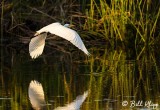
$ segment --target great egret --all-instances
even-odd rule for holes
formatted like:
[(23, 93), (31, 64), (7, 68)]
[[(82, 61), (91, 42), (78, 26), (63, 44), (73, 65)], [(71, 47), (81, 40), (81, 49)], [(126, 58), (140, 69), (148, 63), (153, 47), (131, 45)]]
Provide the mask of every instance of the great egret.
[[(40, 83), (37, 81), (33, 80), (32, 82), (31, 80), (28, 91), (30, 102), (32, 106), (35, 110), (39, 110), (43, 109), (46, 105), (50, 105), (48, 104), (46, 104), (44, 96), (43, 88), (41, 84), (42, 83)], [(72, 102), (63, 107), (58, 107), (53, 110), (79, 110), (82, 104), (85, 100), (88, 95), (88, 91), (84, 92), (84, 93), (85, 94), (77, 96), (75, 100)]]
[(47, 33), (50, 33), (56, 35), (65, 39), (69, 41), (74, 45), (84, 52), (85, 54), (90, 55), (90, 54), (87, 50), (85, 46), (77, 32), (69, 28), (70, 25), (69, 24), (65, 24), (64, 26), (57, 22), (55, 23), (53, 23), (46, 26), (37, 31), (34, 38), (32, 38), (29, 44), (29, 51), (30, 55), (33, 59), (38, 57), (38, 56), (42, 54), (45, 44), (45, 40), (47, 36)]

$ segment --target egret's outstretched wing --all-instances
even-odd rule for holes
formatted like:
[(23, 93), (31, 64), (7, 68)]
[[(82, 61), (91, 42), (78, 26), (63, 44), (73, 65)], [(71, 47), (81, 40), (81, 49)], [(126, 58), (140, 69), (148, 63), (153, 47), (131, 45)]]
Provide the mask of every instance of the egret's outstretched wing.
[(85, 100), (88, 95), (88, 91), (84, 92), (84, 93), (85, 94), (77, 96), (76, 99), (72, 102), (63, 107), (58, 107), (53, 110), (79, 110), (82, 104)]
[(33, 80), (32, 82), (31, 80), (28, 91), (29, 97), (31, 104), (34, 109), (38, 110), (44, 107), (46, 104), (44, 97), (44, 93), (42, 85), (37, 81)]
[(51, 32), (49, 33), (54, 34), (63, 38), (69, 41), (84, 52), (85, 53), (88, 55), (89, 55), (89, 53), (86, 48), (80, 37), (77, 32), (60, 24), (61, 23), (53, 23), (49, 25), (44, 27), (38, 31), (36, 32), (38, 33), (47, 32)]
[(29, 51), (30, 55), (33, 59), (38, 57), (38, 56), (42, 54), (45, 44), (45, 40), (47, 36), (47, 33), (42, 33), (36, 36), (37, 37), (32, 38), (29, 44)]

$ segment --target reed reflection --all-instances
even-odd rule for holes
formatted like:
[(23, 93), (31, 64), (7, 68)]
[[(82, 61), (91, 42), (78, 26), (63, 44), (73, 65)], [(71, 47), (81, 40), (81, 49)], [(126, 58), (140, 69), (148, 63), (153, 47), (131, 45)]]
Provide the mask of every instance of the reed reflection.
[[(29, 99), (32, 106), (35, 110), (43, 110), (47, 108), (47, 105), (51, 105), (52, 104), (47, 104), (44, 97), (44, 93), (43, 89), (42, 84), (35, 80), (32, 80), (30, 83), (28, 90)], [(81, 95), (77, 96), (75, 100), (72, 102), (62, 107), (58, 107), (52, 110), (80, 110), (80, 108), (83, 103), (87, 97), (88, 95), (88, 91), (85, 91), (83, 95)]]

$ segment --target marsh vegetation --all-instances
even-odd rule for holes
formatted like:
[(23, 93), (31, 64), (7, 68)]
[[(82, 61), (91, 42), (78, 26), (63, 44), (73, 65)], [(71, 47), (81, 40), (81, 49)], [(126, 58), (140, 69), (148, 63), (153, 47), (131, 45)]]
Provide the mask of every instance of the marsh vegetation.
[[(1, 56), (0, 93), (0, 109), (5, 110), (12, 109), (16, 110), (27, 109), (32, 109), (28, 97), (28, 88), (30, 81), (35, 79), (42, 83), (46, 98), (47, 101), (53, 105), (48, 107), (48, 109), (64, 105), (72, 101), (78, 95), (83, 93), (84, 91), (89, 90), (89, 94), (81, 109), (86, 110), (131, 109), (130, 108), (131, 101), (143, 101), (143, 104), (142, 108), (147, 108), (144, 103), (149, 100), (154, 104), (160, 104), (160, 53), (159, 49), (160, 35), (160, 0), (112, 0), (108, 1), (104, 0), (46, 0), (37, 0), (31, 1), (23, 0), (2, 0), (0, 5), (1, 11), (1, 40), (0, 44), (1, 48)], [(70, 23), (75, 25), (74, 29), (79, 33), (89, 51), (92, 55), (88, 57), (82, 52), (68, 42), (56, 36), (54, 40), (48, 40), (44, 52), (38, 59), (32, 60), (29, 55), (28, 50), (28, 43), (33, 36), (36, 30), (53, 22)], [(130, 103), (126, 106), (122, 106), (122, 101), (127, 101)]]

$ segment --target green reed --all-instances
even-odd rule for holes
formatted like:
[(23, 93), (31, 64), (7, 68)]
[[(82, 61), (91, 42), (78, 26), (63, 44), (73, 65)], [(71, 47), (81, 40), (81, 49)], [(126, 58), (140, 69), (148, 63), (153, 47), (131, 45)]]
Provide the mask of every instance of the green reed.
[[(86, 10), (86, 14), (87, 18), (85, 23), (84, 28), (93, 31), (95, 31), (102, 34), (106, 40), (111, 42), (112, 43), (117, 44), (118, 39), (122, 42), (128, 42), (130, 46), (128, 39), (135, 39), (131, 42), (135, 43), (135, 47), (137, 44), (141, 44), (141, 43), (145, 45), (151, 45), (156, 43), (157, 35), (157, 30), (160, 8), (158, 8), (159, 3), (152, 4), (151, 0), (140, 1), (130, 0), (132, 1), (116, 0), (110, 2), (112, 3), (107, 3), (106, 0), (100, 0), (99, 2), (95, 0), (91, 0), (90, 3), (90, 10)], [(134, 34), (133, 30), (137, 30)], [(155, 6), (157, 8), (152, 8)], [(129, 28), (126, 26), (130, 26)], [(134, 38), (129, 38), (132, 37)]]
[[(110, 6), (107, 4), (105, 0), (100, 0), (100, 1), (99, 5), (95, 0), (91, 0), (90, 10), (88, 12), (86, 9), (88, 18), (86, 24), (88, 26), (84, 26), (87, 27), (91, 28), (95, 30), (97, 31), (95, 32), (100, 32), (107, 40), (111, 41), (110, 38), (113, 39), (120, 39), (122, 41), (124, 40), (125, 26), (125, 25), (127, 21), (128, 13), (129, 13), (128, 10), (125, 9), (126, 5), (129, 5), (122, 2), (123, 3), (116, 2), (118, 1), (113, 1), (110, 5)], [(89, 24), (93, 23), (92, 24), (92, 25)]]
[[(94, 54), (89, 57), (86, 66), (86, 61), (82, 61), (83, 57), (78, 63), (77, 58), (71, 62), (67, 55), (62, 54), (61, 59), (59, 54), (56, 58), (46, 57), (41, 57), (33, 61), (29, 57), (19, 56), (15, 56), (12, 60), (13, 64), (9, 74), (7, 75), (8, 81), (7, 85), (5, 82), (6, 89), (9, 93), (8, 96), (12, 98), (8, 106), (16, 110), (25, 108), (30, 109), (31, 105), (28, 96), (28, 88), (30, 81), (35, 79), (42, 83), (45, 95), (46, 102), (51, 101), (53, 108), (64, 105), (68, 102), (72, 102), (76, 96), (83, 93), (84, 91), (89, 90), (89, 94), (86, 100), (82, 106), (82, 110), (89, 110), (91, 109), (98, 110), (102, 108), (106, 109), (110, 106), (110, 102), (104, 99), (118, 100), (113, 104), (119, 109), (126, 107), (122, 107), (121, 102), (125, 100), (129, 101), (134, 100), (151, 100), (155, 103), (159, 103), (157, 99), (159, 95), (159, 87), (160, 83), (159, 70), (158, 65), (159, 63), (157, 59), (155, 50), (152, 47), (148, 53), (150, 54), (142, 55), (140, 60), (126, 60), (130, 54), (121, 49), (114, 50), (106, 48), (102, 51), (102, 49), (93, 48), (92, 50)], [(65, 96), (59, 99), (57, 96)], [(2, 105), (7, 106), (6, 103)], [(4, 78), (4, 79), (6, 83), (6, 79)], [(144, 51), (147, 53), (147, 50)]]
[[(0, 36), (1, 34), (0, 38), (1, 38), (0, 44), (2, 45), (3, 33), (3, 24), (2, 26), (3, 22), (3, 13), (4, 9), (3, 11), (4, 5), (4, 0), (1, 2), (1, 22), (0, 20), (1, 24), (1, 31)], [(0, 54), (1, 64), (0, 62), (1, 69), (0, 67), (1, 71), (0, 69), (0, 75), (2, 79), (1, 78), (2, 82), (1, 80), (2, 85), (0, 86), (4, 87), (3, 82), (4, 84), (3, 79), (3, 75), (2, 70), (3, 60), (2, 55), (3, 57), (3, 50), (1, 48)]]
[[(40, 80), (45, 87), (44, 89), (50, 96), (54, 96), (61, 95), (65, 96), (63, 102), (60, 102), (60, 99), (54, 100), (55, 107), (62, 105), (61, 103), (71, 102), (78, 93), (76, 92), (84, 89), (87, 84), (90, 93), (87, 99), (90, 103), (85, 105), (86, 109), (84, 110), (90, 110), (91, 107), (97, 110), (102, 106), (100, 102), (94, 100), (103, 100), (104, 96), (106, 98), (115, 99), (121, 102), (126, 99), (126, 100), (133, 100), (124, 96), (136, 96), (135, 100), (145, 99), (148, 100), (154, 98), (156, 103), (156, 97), (160, 94), (156, 91), (159, 91), (160, 80), (157, 56), (158, 56), (159, 52), (147, 45), (152, 45), (158, 41), (157, 32), (157, 26), (159, 17), (160, 9), (156, 12), (154, 8), (152, 15), (150, 12), (151, 1), (149, 0), (143, 4), (142, 0), (140, 2), (132, 0), (128, 2), (124, 0), (118, 0), (112, 1), (109, 5), (105, 0), (101, 0), (98, 2), (95, 0), (91, 0), (88, 8), (85, 12), (86, 17), (84, 25), (84, 29), (88, 31), (87, 33), (82, 33), (87, 36), (94, 34), (95, 39), (99, 37), (103, 37), (113, 46), (118, 44), (118, 41), (123, 42), (127, 44), (126, 46), (132, 45), (133, 43), (136, 49), (136, 53), (137, 57), (128, 52), (128, 53), (123, 50), (119, 49), (115, 50), (112, 48), (106, 48), (104, 51), (100, 50), (100, 45), (98, 49), (93, 46), (92, 51), (92, 55), (88, 59), (87, 63), (89, 63), (90, 70), (86, 67), (86, 72), (90, 71), (89, 77), (89, 81), (79, 77), (75, 79), (75, 74), (77, 74), (77, 70), (81, 75), (81, 71), (78, 64), (72, 64), (70, 60), (63, 56), (61, 56), (61, 59), (65, 59), (66, 61), (60, 60), (62, 63), (61, 67), (57, 65), (59, 59), (53, 59), (53, 63), (48, 57), (48, 61), (55, 64), (47, 68), (42, 59), (35, 60), (34, 62), (28, 62), (29, 67), (22, 64), (26, 63), (26, 58), (20, 57), (14, 60), (15, 57), (13, 57), (13, 67), (12, 73), (15, 77), (10, 77), (12, 82), (10, 87), (11, 97), (15, 98), (11, 102), (12, 107), (16, 109), (22, 109), (23, 104), (28, 107), (31, 106), (29, 101), (27, 97), (27, 85), (31, 80), (36, 79)], [(24, 5), (21, 0), (21, 5), (14, 4), (14, 10), (11, 14), (13, 22), (12, 23), (11, 29), (24, 22), (29, 19), (33, 23), (34, 20), (38, 25), (43, 25), (58, 20), (63, 21), (67, 21), (65, 17), (65, 11), (61, 9), (61, 13), (55, 13), (50, 14), (53, 10), (54, 4), (48, 5), (53, 7), (48, 8), (45, 1), (39, 2), (38, 7), (36, 3), (35, 4), (27, 3), (26, 7), (27, 7), (24, 14), (23, 8)], [(23, 24), (17, 26), (24, 31), (25, 30), (30, 29)], [(135, 57), (128, 59), (136, 59), (139, 61), (134, 61), (126, 60), (130, 55)], [(26, 81), (28, 81), (24, 88), (22, 84)], [(27, 74), (32, 77), (25, 77), (24, 74)], [(36, 66), (41, 62), (43, 66)], [(49, 21), (44, 21), (44, 19), (48, 19), (49, 17)], [(70, 67), (69, 73), (67, 67)], [(20, 73), (19, 71), (20, 67), (22, 69)], [(59, 67), (63, 70), (58, 70)], [(153, 85), (152, 80), (155, 80)], [(77, 89), (77, 86), (82, 88)], [(120, 103), (118, 106), (122, 107)], [(47, 62), (46, 58), (43, 59)], [(14, 0), (15, 4), (17, 0)], [(144, 44), (140, 46), (138, 44)], [(70, 65), (74, 65), (71, 68)], [(76, 83), (79, 81), (81, 83)]]
[[(150, 0), (144, 0), (139, 1), (131, 0), (132, 1), (124, 0), (113, 0), (109, 2), (105, 0), (92, 0), (88, 1), (84, 0), (75, 2), (76, 1), (61, 1), (55, 0), (55, 2), (49, 1), (40, 0), (37, 4), (36, 0), (35, 2), (21, 1), (14, 0), (8, 3), (8, 8), (5, 8), (5, 15), (4, 20), (7, 21), (11, 20), (11, 23), (5, 23), (5, 25), (10, 28), (6, 32), (19, 36), (21, 36), (14, 33), (14, 30), (18, 29), (17, 30), (27, 36), (31, 35), (36, 29), (52, 22), (58, 21), (63, 23), (68, 22), (75, 24), (80, 24), (80, 26), (77, 25), (77, 29), (83, 27), (84, 30), (86, 30), (82, 37), (87, 36), (94, 36), (95, 40), (102, 38), (109, 42), (112, 46), (117, 45), (121, 43), (128, 47), (133, 44), (135, 48), (139, 47), (139, 44), (143, 44), (143, 46), (156, 44), (159, 40), (158, 35), (159, 37), (158, 30), (158, 21), (160, 14), (159, 3), (157, 2), (154, 3)], [(142, 50), (136, 54), (141, 54)], [(1, 28), (1, 31), (4, 31), (3, 28)], [(4, 16), (1, 14), (1, 18)], [(93, 38), (87, 37), (91, 39)], [(1, 23), (2, 25), (2, 18)]]
[[(160, 85), (159, 69), (157, 68), (158, 64), (155, 59), (157, 59), (153, 51), (155, 50), (148, 50), (150, 51), (148, 55), (143, 55), (141, 56), (141, 60), (126, 60), (129, 54), (122, 50), (118, 50), (112, 51), (112, 49), (105, 49), (102, 54), (102, 56), (99, 55), (99, 50), (95, 50), (98, 52), (91, 57), (90, 58), (90, 70), (92, 74), (90, 76), (90, 80), (89, 87), (91, 90), (92, 94), (89, 98), (88, 100), (99, 99), (103, 99), (103, 95), (109, 99), (115, 99), (119, 102), (115, 104), (120, 108), (126, 108), (122, 106), (120, 102), (126, 100), (129, 102), (133, 100), (136, 101), (141, 100), (145, 101), (150, 100), (155, 103), (159, 103), (157, 99), (159, 95), (158, 91), (158, 85)], [(95, 103), (91, 101), (91, 105), (98, 109), (101, 105), (101, 103), (100, 102), (96, 102), (96, 106)], [(128, 105), (127, 108), (131, 108)], [(108, 104), (109, 106), (109, 103), (105, 103)]]

